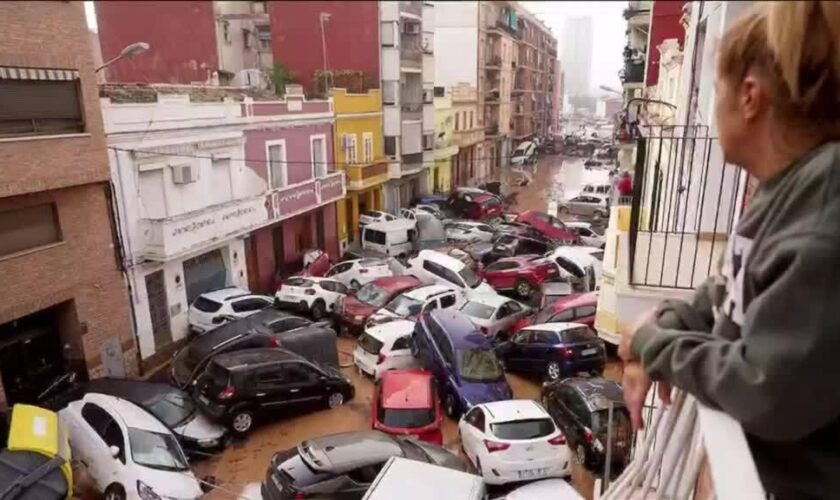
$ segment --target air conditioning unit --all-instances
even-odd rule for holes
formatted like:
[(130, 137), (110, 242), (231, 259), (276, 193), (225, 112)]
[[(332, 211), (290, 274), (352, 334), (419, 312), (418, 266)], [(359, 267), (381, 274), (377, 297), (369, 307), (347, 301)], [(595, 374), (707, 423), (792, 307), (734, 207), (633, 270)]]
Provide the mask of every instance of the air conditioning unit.
[(420, 34), (421, 30), (421, 27), (419, 23), (402, 23), (402, 32), (406, 34)]
[(199, 180), (199, 168), (190, 164), (185, 164), (181, 165), (171, 165), (173, 176), (173, 182), (176, 184), (183, 184), (195, 182)]

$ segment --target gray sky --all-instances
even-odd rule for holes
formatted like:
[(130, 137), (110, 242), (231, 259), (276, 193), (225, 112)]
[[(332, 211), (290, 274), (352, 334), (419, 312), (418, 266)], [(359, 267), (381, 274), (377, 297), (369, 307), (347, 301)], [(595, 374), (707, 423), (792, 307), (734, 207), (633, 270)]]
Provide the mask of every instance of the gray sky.
[(598, 85), (606, 85), (621, 90), (618, 72), (623, 66), (623, 56), (622, 51), (625, 44), (625, 32), (627, 25), (622, 13), (627, 6), (627, 2), (611, 1), (523, 1), (519, 3), (526, 7), (549, 27), (558, 40), (558, 54), (562, 54), (563, 30), (566, 18), (588, 16), (592, 18), (594, 37), (591, 81), (596, 95), (603, 94), (598, 89)]

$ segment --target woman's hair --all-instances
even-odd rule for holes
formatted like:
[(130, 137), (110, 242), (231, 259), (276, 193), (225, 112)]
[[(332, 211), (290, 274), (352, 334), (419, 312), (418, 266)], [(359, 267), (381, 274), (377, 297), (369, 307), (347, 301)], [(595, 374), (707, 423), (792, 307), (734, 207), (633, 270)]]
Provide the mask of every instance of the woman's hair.
[(840, 1), (782, 1), (778, 2), (763, 2), (733, 23), (722, 39), (718, 62), (718, 74), (731, 81), (739, 82), (750, 72), (755, 72), (770, 85), (771, 106), (781, 119), (805, 127), (827, 127), (835, 132), (840, 124)]

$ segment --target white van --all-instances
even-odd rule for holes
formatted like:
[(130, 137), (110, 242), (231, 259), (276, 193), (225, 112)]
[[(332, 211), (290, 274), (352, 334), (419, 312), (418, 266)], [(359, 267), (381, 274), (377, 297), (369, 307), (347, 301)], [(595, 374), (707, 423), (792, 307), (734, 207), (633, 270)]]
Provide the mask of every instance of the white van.
[(392, 457), (386, 463), (368, 489), (362, 500), (391, 500), (395, 499), (406, 500), (483, 500), (486, 493), (484, 483), (480, 477), (464, 472), (401, 457)]
[(525, 164), (534, 162), (536, 158), (536, 144), (531, 141), (524, 141), (517, 146), (512, 155), (510, 161), (510, 165), (515, 166), (521, 166)]
[(398, 257), (404, 257), (412, 253), (417, 236), (416, 222), (408, 219), (398, 219), (390, 221), (372, 223), (363, 227), (361, 236), (362, 248), (374, 250), (386, 255)]
[(492, 287), (481, 278), (469, 267), (461, 261), (444, 253), (433, 250), (421, 250), (415, 258), (408, 260), (408, 268), (406, 273), (414, 276), (424, 283), (445, 285), (463, 293), (464, 297), (468, 299), (487, 294), (493, 295), (497, 293)]

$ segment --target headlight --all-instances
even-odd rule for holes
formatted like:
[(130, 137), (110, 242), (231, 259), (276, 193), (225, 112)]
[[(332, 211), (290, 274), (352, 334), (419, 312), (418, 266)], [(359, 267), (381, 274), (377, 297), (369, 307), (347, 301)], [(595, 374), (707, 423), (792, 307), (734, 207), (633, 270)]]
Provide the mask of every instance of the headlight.
[(143, 500), (162, 500), (160, 496), (154, 492), (152, 488), (148, 485), (139, 480), (137, 482), (137, 489), (139, 497)]
[(198, 445), (202, 447), (212, 447), (217, 445), (219, 441), (217, 438), (209, 438), (207, 439), (201, 439), (197, 441)]

